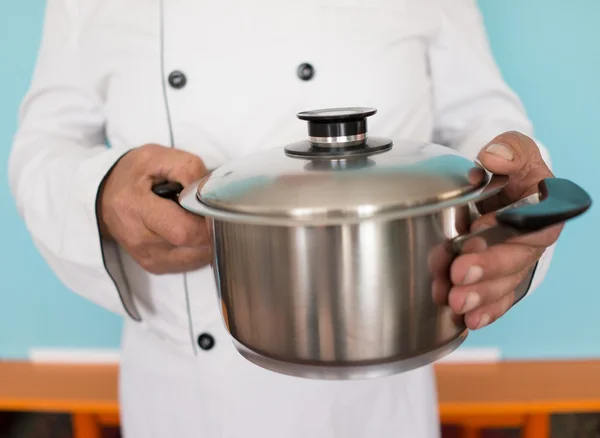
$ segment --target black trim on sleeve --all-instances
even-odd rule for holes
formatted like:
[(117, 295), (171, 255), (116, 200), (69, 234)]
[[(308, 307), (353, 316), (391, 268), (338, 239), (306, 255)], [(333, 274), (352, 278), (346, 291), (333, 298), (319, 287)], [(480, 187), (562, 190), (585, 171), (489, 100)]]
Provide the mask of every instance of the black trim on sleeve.
[(539, 262), (536, 263), (529, 273), (528, 277), (526, 277), (516, 289), (515, 292), (515, 301), (513, 306), (520, 302), (528, 293), (531, 287)]
[[(142, 319), (132, 300), (133, 299), (126, 299), (123, 294), (124, 293), (119, 287), (115, 279), (108, 268), (104, 252), (105, 250), (103, 240), (100, 229), (100, 213), (99, 211), (100, 197), (105, 181), (117, 164), (129, 151), (126, 151), (111, 167), (102, 180), (98, 188), (95, 201), (95, 208), (96, 222), (100, 246), (103, 265), (107, 273), (111, 279), (118, 293), (119, 297), (124, 309), (131, 318), (140, 323)], [(124, 285), (131, 298), (131, 289), (128, 282), (127, 277), (124, 271), (120, 255), (117, 251), (118, 263), (119, 268), (124, 284)]]

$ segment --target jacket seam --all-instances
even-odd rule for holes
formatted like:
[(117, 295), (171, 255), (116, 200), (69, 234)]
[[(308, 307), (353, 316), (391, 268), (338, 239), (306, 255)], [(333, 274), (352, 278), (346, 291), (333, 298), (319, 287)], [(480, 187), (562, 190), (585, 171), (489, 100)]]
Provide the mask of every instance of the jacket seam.
[[(159, 0), (159, 12), (160, 40), (159, 40), (161, 79), (161, 83), (166, 115), (166, 120), (169, 136), (170, 148), (175, 149), (174, 133), (171, 116), (168, 95), (166, 87), (166, 77), (164, 57), (164, 0)], [(189, 339), (194, 353), (196, 356), (197, 352), (196, 344), (194, 340), (194, 326), (191, 314), (191, 309), (187, 277), (187, 275), (184, 271), (182, 274), (183, 286), (186, 305), (186, 311), (188, 322)]]

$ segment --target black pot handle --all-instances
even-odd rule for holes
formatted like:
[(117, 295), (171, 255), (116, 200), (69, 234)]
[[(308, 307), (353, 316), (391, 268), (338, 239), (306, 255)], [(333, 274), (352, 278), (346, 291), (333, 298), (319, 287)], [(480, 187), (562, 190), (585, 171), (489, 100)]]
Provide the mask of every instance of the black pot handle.
[(157, 195), (163, 198), (178, 202), (180, 193), (183, 191), (184, 187), (178, 182), (165, 181), (156, 184), (152, 186), (152, 191)]
[(517, 229), (525, 233), (538, 231), (553, 225), (559, 224), (584, 213), (591, 205), (591, 197), (581, 188), (570, 180), (555, 178), (549, 178), (541, 181), (539, 185), (540, 195), (540, 202), (536, 204), (525, 205), (517, 208), (503, 210), (496, 215), (497, 221), (503, 225)]
[(475, 237), (480, 237), (485, 239), (488, 246), (501, 243), (512, 237), (533, 233), (569, 220), (581, 215), (589, 209), (592, 202), (590, 196), (580, 187), (569, 180), (557, 178), (546, 178), (539, 183), (539, 193), (517, 202), (496, 212), (496, 218), (498, 225), (480, 231), (457, 237), (452, 242), (455, 251), (461, 252), (466, 241)]

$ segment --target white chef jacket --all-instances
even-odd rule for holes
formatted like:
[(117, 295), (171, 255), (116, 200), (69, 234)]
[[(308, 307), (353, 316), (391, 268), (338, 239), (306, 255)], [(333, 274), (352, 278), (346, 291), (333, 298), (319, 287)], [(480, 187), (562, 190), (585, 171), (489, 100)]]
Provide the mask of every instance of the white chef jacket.
[[(150, 142), (187, 150), (201, 157), (209, 169), (256, 150), (306, 138), (305, 125), (294, 116), (300, 110), (345, 106), (372, 106), (379, 111), (370, 121), (371, 131), (394, 138), (433, 141), (452, 147), (473, 158), (488, 141), (504, 131), (517, 130), (532, 136), (532, 127), (517, 96), (505, 84), (492, 57), (475, 0), (223, 0), (48, 0), (43, 38), (34, 78), (23, 105), (9, 165), (10, 183), (19, 210), (39, 251), (62, 282), (71, 290), (126, 318), (122, 349), (121, 398), (123, 430), (126, 438), (173, 437), (350, 438), (433, 438), (438, 436), (435, 386), (430, 366), (397, 376), (358, 382), (314, 381), (273, 374), (244, 361), (234, 350), (221, 320), (213, 277), (209, 267), (194, 272), (159, 276), (146, 273), (127, 253), (112, 243), (100, 240), (97, 224), (96, 200), (99, 184), (124, 152)], [(552, 254), (552, 246), (540, 260), (529, 291), (534, 290), (545, 276)], [(212, 348), (199, 348), (199, 336), (215, 341)], [(546, 149), (540, 146), (545, 160), (550, 163)]]

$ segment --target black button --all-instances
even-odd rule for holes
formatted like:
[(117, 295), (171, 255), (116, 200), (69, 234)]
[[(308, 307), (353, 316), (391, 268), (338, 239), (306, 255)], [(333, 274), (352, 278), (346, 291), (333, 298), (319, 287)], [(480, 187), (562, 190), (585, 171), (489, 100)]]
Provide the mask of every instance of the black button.
[(302, 63), (302, 64), (298, 66), (297, 73), (298, 77), (303, 80), (307, 81), (312, 79), (315, 73), (314, 69), (312, 65), (308, 63)]
[(200, 334), (197, 341), (200, 348), (204, 350), (209, 350), (213, 348), (215, 343), (213, 336), (207, 333)]
[(187, 80), (185, 75), (180, 71), (174, 71), (169, 74), (168, 81), (171, 86), (176, 89), (180, 89), (184, 87), (186, 84)]

